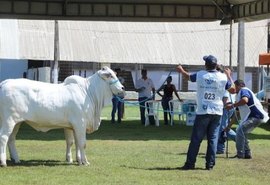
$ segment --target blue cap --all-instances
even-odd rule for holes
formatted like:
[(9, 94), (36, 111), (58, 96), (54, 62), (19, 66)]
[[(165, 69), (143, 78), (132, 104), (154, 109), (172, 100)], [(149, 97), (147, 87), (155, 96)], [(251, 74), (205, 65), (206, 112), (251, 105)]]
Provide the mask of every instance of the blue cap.
[(203, 59), (204, 60), (206, 64), (217, 64), (217, 58), (211, 55), (207, 55), (209, 56), (204, 56)]

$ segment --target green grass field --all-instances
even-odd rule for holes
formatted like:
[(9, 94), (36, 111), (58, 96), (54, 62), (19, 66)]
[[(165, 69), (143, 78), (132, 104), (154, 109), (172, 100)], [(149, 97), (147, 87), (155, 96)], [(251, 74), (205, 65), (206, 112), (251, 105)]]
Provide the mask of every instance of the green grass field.
[[(22, 162), (20, 165), (14, 165), (8, 160), (8, 167), (4, 168), (0, 168), (0, 182), (4, 185), (52, 185), (83, 184), (87, 185), (91, 184), (140, 185), (149, 185), (153, 184), (172, 185), (182, 184), (191, 185), (195, 184), (202, 185), (240, 185), (269, 184), (270, 179), (269, 175), (270, 171), (270, 125), (265, 124), (260, 127), (255, 129), (249, 136), (253, 157), (251, 160), (243, 160), (228, 158), (224, 155), (218, 155), (215, 168), (211, 171), (204, 170), (205, 162), (204, 158), (206, 149), (206, 141), (203, 141), (199, 155), (197, 159), (196, 169), (191, 171), (182, 171), (178, 168), (184, 164), (192, 127), (185, 126), (185, 124), (176, 124), (173, 126), (164, 126), (161, 121), (160, 127), (149, 126), (147, 127), (142, 126), (139, 121), (139, 112), (137, 107), (129, 106), (126, 109), (125, 118), (121, 124), (111, 124), (109, 120), (111, 107), (106, 107), (103, 112), (102, 116), (104, 119), (99, 130), (92, 134), (87, 136), (87, 143), (86, 152), (91, 166), (79, 166), (75, 163), (70, 165), (65, 162), (65, 142), (62, 130), (52, 130), (47, 133), (43, 133), (35, 131), (27, 125), (23, 125), (18, 134), (16, 143), (20, 158)], [(229, 157), (235, 156), (235, 145), (231, 140), (229, 143)]]

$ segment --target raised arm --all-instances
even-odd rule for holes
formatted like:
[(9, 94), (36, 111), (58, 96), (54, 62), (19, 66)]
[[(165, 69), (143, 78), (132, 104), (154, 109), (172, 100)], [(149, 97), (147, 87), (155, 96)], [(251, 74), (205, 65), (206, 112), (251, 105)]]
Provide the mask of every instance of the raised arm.
[(176, 69), (179, 73), (183, 73), (182, 74), (185, 78), (189, 79), (189, 73), (183, 69), (184, 68), (180, 65), (179, 64), (176, 68)]
[(232, 94), (236, 93), (235, 92), (235, 87), (234, 82), (232, 78), (232, 72), (229, 68), (225, 68), (224, 71), (225, 75), (226, 74), (228, 81), (232, 82), (231, 83), (231, 87), (227, 90)]

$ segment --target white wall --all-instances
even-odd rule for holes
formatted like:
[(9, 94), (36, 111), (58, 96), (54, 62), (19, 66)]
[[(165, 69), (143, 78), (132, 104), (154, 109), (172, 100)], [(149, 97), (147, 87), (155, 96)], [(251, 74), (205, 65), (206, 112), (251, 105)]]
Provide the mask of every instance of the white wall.
[[(183, 90), (181, 88), (182, 84), (179, 83), (182, 81), (182, 75), (177, 72), (173, 71), (170, 73), (167, 71), (152, 71), (148, 70), (148, 74), (147, 76), (153, 80), (156, 89), (158, 89), (163, 83), (167, 83), (165, 81), (168, 75), (170, 74), (172, 77), (173, 78), (172, 83), (175, 84), (177, 90), (179, 91)], [(244, 81), (245, 81), (247, 87), (251, 89), (252, 89), (252, 73), (250, 73), (246, 72)], [(196, 91), (196, 83), (195, 83), (188, 81), (188, 90), (191, 91)], [(136, 85), (135, 72), (136, 71), (132, 71), (132, 75), (135, 86)], [(237, 73), (233, 73), (233, 80), (236, 80), (237, 78)], [(191, 73), (195, 72), (193, 71), (189, 72)], [(138, 77), (141, 78), (141, 76)]]
[[(174, 71), (155, 71), (148, 70), (147, 72), (147, 76), (152, 79), (152, 80), (154, 84), (156, 89), (157, 89), (162, 86), (165, 82), (166, 84), (166, 79), (169, 75), (172, 76), (172, 82), (176, 87), (177, 90), (182, 90), (178, 87), (181, 87), (180, 80), (181, 82), (181, 74), (179, 77), (179, 73)], [(134, 70), (130, 72), (132, 72), (132, 76), (135, 87), (136, 85), (136, 81), (139, 79), (136, 79), (136, 72)], [(141, 78), (141, 76), (142, 75), (138, 75), (138, 78)], [(138, 73), (140, 74), (140, 72)]]
[(27, 74), (27, 78), (33, 80), (39, 81), (46, 82), (50, 83), (51, 79), (51, 68), (49, 67), (42, 67), (38, 68), (34, 68), (28, 69)]

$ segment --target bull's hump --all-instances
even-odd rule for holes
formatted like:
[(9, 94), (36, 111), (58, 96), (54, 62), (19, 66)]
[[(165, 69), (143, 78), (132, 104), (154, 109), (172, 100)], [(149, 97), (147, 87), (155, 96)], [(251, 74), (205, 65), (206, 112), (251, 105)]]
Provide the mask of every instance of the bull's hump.
[(71, 84), (75, 84), (73, 83), (78, 84), (84, 84), (86, 80), (86, 79), (76, 75), (73, 75), (68, 77), (64, 80), (64, 84), (66, 85)]

